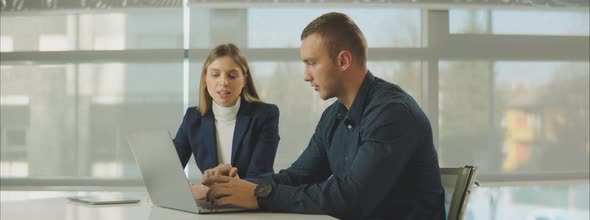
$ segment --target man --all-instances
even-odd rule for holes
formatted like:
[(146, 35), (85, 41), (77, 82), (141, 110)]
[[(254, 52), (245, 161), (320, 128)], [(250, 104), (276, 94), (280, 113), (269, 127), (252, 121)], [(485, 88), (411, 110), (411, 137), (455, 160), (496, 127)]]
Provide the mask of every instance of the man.
[(303, 30), (300, 55), (305, 65), (304, 80), (309, 82), (324, 100), (335, 97), (339, 100), (324, 111), (307, 148), (289, 168), (276, 174), (247, 181), (235, 178), (236, 168), (227, 165), (208, 170), (204, 176), (203, 184), (211, 186), (206, 198), (217, 206), (235, 206), (247, 208), (300, 213), (327, 214), (338, 218), (353, 219), (445, 219), (444, 206), (444, 193), (441, 183), (437, 155), (433, 143), (431, 127), (426, 116), (414, 100), (399, 87), (374, 76), (366, 67), (367, 45), (363, 34), (349, 16), (339, 13), (327, 13), (315, 19)]

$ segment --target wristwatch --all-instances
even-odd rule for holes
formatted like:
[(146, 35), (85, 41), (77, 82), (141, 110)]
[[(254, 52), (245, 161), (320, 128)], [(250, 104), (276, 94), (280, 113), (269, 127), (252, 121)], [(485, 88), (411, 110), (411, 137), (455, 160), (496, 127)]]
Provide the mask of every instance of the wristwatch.
[(259, 184), (255, 189), (255, 195), (258, 200), (263, 200), (268, 198), (271, 193), (273, 189), (271, 184)]

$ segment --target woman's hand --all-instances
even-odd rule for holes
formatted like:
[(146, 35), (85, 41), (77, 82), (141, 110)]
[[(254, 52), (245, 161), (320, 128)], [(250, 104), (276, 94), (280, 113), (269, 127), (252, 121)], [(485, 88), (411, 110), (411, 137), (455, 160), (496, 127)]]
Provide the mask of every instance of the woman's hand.
[(198, 185), (192, 182), (190, 182), (191, 190), (194, 198), (200, 200), (202, 200), (206, 198), (207, 193), (209, 189), (209, 187), (202, 185)]
[(207, 186), (211, 186), (206, 184), (211, 177), (218, 176), (225, 176), (232, 177), (237, 179), (241, 179), (240, 178), (238, 174), (238, 169), (235, 167), (233, 167), (229, 164), (221, 164), (216, 167), (205, 171), (202, 176), (202, 181), (203, 185)]

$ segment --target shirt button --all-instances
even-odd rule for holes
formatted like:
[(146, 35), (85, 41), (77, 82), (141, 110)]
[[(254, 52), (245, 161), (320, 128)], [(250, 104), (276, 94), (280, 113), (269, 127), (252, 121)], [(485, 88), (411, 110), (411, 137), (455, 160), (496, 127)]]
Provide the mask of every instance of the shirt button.
[(345, 160), (348, 160), (348, 157), (346, 155)]
[(347, 127), (349, 128), (347, 129), (352, 129), (352, 125), (349, 124)]

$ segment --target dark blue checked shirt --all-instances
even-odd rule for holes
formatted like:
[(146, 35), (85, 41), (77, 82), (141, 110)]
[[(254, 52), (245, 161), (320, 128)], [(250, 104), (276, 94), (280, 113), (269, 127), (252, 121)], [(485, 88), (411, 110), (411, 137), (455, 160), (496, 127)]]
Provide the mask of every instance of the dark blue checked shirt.
[(445, 219), (444, 202), (444, 193), (441, 183), (437, 155), (433, 143), (431, 126), (426, 116), (412, 97), (396, 85), (375, 77), (368, 72), (349, 110), (337, 101), (325, 110), (305, 151), (289, 168), (271, 176), (263, 177), (253, 181), (259, 183), (272, 183), (273, 190), (269, 197), (258, 201), (261, 208), (270, 210), (301, 213), (326, 214), (339, 218), (350, 219), (425, 219), (430, 220)]

